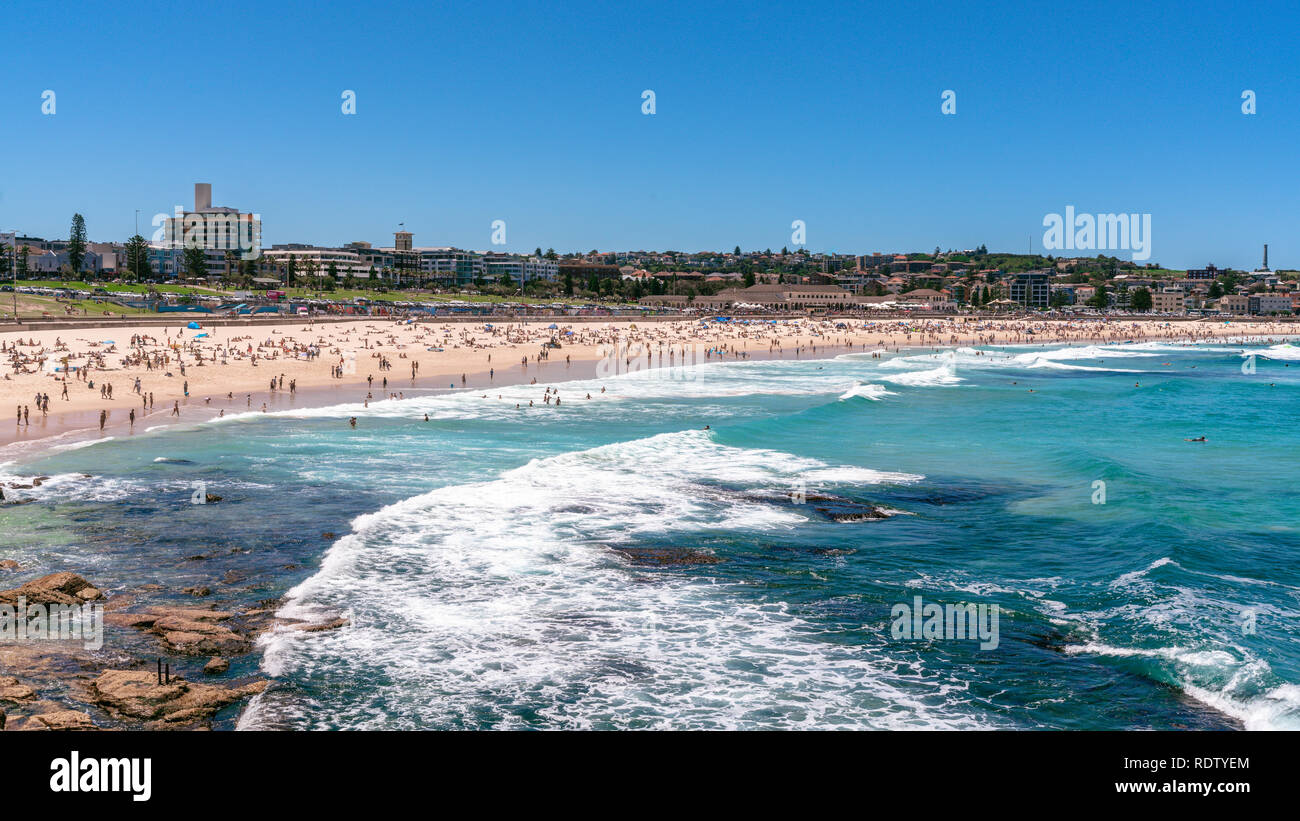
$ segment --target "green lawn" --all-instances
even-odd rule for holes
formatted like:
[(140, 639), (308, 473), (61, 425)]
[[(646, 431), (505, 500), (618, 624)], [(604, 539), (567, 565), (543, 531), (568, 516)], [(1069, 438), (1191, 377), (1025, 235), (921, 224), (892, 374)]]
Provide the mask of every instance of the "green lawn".
[[(97, 288), (102, 288), (111, 293), (145, 294), (151, 289), (160, 293), (185, 294), (219, 294), (223, 291), (200, 286), (187, 286), (168, 284), (153, 285), (98, 283), (78, 281), (30, 280), (18, 280), (18, 286), (92, 291)], [(0, 280), (0, 284), (12, 284), (4, 281)]]
[[(43, 312), (55, 317), (70, 316), (64, 311), (68, 305), (78, 310), (74, 317), (82, 317), (81, 310), (85, 311), (85, 318), (102, 317), (107, 310), (111, 315), (122, 316), (156, 315), (152, 311), (92, 300), (57, 300), (53, 297), (25, 294), (18, 294), (19, 316), (40, 316)], [(10, 316), (12, 294), (6, 293), (0, 295), (9, 299), (0, 299), (0, 311)]]

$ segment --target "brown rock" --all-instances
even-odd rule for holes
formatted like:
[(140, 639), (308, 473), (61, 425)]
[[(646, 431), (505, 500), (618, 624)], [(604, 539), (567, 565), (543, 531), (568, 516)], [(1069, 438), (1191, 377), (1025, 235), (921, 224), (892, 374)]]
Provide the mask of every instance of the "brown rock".
[(188, 587), (183, 589), (183, 592), (195, 597), (205, 597), (211, 594), (210, 588), (206, 586), (202, 586), (200, 587)]
[(128, 613), (107, 613), (104, 617), (105, 623), (116, 626), (133, 627), (143, 629), (151, 628), (159, 617), (152, 614)]
[(192, 683), (175, 676), (169, 684), (158, 684), (155, 671), (106, 670), (90, 684), (90, 694), (95, 703), (114, 713), (127, 717), (176, 724), (185, 724), (209, 719), (220, 709), (243, 698), (264, 691), (267, 681), (260, 681), (240, 687), (228, 688), (215, 685)]
[(0, 560), (0, 570), (17, 570), (20, 566), (16, 561), (8, 559)]
[(160, 634), (165, 645), (172, 651), (186, 655), (210, 655), (216, 653), (242, 654), (252, 650), (252, 642), (233, 631), (223, 629), (219, 632), (198, 633), (190, 631), (167, 631)]
[(220, 657), (212, 657), (203, 668), (204, 673), (210, 675), (215, 675), (224, 673), (228, 671), (230, 665), (228, 660)]
[[(14, 719), (9, 729), (15, 731), (49, 731), (94, 730), (96, 727), (88, 714), (84, 712), (72, 710), (62, 710)], [(3, 722), (0, 722), (0, 729), (3, 729)]]
[(0, 592), (0, 602), (16, 604), (19, 597), (23, 596), (29, 604), (78, 604), (103, 598), (103, 594), (84, 579), (70, 572), (65, 571), (47, 575), (14, 589)]
[(296, 623), (288, 625), (290, 628), (304, 632), (318, 632), (336, 629), (346, 626), (350, 623), (348, 619), (343, 617), (339, 617), (322, 623)]
[(35, 692), (31, 687), (21, 684), (18, 679), (10, 676), (0, 676), (0, 702), (6, 701), (16, 703), (22, 701), (30, 701), (35, 699)]
[(159, 636), (168, 650), (187, 655), (241, 654), (252, 650), (252, 641), (246, 636), (218, 623), (232, 618), (232, 612), (189, 608), (155, 606), (143, 614), (132, 613), (108, 614), (104, 617), (107, 623), (147, 630)]

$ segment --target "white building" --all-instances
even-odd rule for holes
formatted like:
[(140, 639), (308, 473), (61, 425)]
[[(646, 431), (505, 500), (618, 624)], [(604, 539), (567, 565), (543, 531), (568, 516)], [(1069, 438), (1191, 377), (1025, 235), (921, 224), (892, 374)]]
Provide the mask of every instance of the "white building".
[(227, 252), (234, 252), (240, 260), (257, 260), (262, 250), (262, 228), (260, 216), (233, 208), (211, 206), (211, 183), (194, 183), (194, 207), (193, 211), (184, 211), (177, 205), (173, 216), (164, 221), (161, 240), (155, 247), (180, 252), (187, 248), (202, 248), (205, 253), (208, 276), (219, 276), (236, 263), (227, 260)]

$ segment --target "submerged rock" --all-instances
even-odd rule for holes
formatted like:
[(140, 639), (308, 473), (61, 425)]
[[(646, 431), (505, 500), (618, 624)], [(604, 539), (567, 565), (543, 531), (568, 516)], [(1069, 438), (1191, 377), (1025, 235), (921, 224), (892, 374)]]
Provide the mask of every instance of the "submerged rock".
[(841, 501), (830, 504), (815, 505), (814, 509), (832, 521), (841, 522), (852, 522), (877, 521), (889, 518), (893, 515), (883, 508), (872, 505)]
[(709, 565), (721, 563), (722, 559), (713, 554), (690, 548), (681, 547), (649, 548), (616, 547), (615, 550), (637, 565), (667, 566)]

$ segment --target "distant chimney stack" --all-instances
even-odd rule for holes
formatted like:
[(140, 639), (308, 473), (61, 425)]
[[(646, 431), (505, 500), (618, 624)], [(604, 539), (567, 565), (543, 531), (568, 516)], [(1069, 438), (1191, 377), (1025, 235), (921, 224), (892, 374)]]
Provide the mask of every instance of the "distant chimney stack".
[(1267, 271), (1269, 270), (1268, 261), (1268, 244), (1264, 244), (1263, 266), (1263, 270)]
[(211, 183), (195, 183), (194, 189), (195, 211), (200, 212), (210, 209), (212, 200), (211, 195)]

